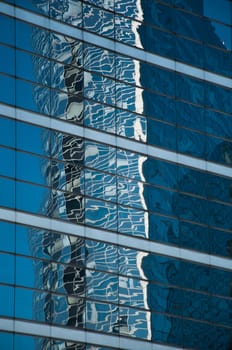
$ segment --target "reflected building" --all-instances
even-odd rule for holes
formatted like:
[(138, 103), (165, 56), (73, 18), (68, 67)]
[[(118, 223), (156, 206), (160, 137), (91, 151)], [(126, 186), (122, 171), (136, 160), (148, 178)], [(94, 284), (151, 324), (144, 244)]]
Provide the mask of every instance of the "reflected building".
[(193, 0), (141, 0), (31, 1), (9, 0), (0, 3), (2, 25), (10, 30), (5, 36), (0, 34), (2, 61), (2, 83), (8, 90), (1, 93), (1, 125), (0, 150), (3, 164), (0, 168), (0, 208), (1, 222), (0, 258), (5, 269), (0, 276), (0, 292), (2, 296), (0, 344), (10, 350), (20, 350), (26, 347), (37, 350), (190, 349), (231, 349), (232, 317), (232, 264), (231, 260), (232, 230), (231, 178), (232, 146), (231, 140), (232, 120), (231, 88), (232, 4), (230, 0)]

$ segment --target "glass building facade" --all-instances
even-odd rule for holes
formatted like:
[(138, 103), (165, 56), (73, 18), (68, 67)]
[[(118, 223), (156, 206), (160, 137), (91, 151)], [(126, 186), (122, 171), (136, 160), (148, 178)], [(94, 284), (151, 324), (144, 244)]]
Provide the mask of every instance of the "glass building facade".
[(0, 241), (0, 349), (13, 350), (142, 350), (232, 350), (232, 344), (232, 39), (232, 2), (228, 0), (11, 0), (0, 2)]

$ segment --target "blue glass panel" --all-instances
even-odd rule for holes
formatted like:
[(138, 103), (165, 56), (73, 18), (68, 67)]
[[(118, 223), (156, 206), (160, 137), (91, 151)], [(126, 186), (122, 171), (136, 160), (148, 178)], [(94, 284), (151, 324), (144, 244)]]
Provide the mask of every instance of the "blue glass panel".
[(0, 77), (0, 86), (4, 87), (0, 90), (0, 99), (2, 103), (4, 103), (14, 105), (15, 103), (15, 82), (14, 78), (7, 76), (5, 76), (1, 74)]
[(189, 318), (207, 321), (212, 321), (210, 309), (211, 296), (204, 294), (196, 293), (188, 291), (189, 292), (185, 291), (184, 290), (182, 298), (183, 308), (183, 316)]
[(15, 228), (14, 224), (2, 221), (0, 221), (0, 250), (11, 252), (14, 252), (15, 248)]
[(176, 39), (176, 59), (179, 61), (190, 64), (190, 65), (195, 66), (202, 68), (204, 67), (204, 55), (203, 46), (198, 43), (182, 38), (177, 36)]
[(232, 183), (231, 179), (217, 176), (208, 173), (207, 178), (207, 197), (210, 199), (218, 199), (225, 202), (231, 203), (232, 197)]
[(226, 232), (212, 229), (210, 229), (210, 239), (211, 253), (216, 255), (223, 256), (231, 257), (232, 255), (232, 240), (231, 233)]
[(207, 177), (205, 173), (189, 168), (183, 167), (178, 167), (178, 189), (182, 192), (192, 193), (198, 195), (202, 196), (206, 196), (206, 191)]
[[(1, 15), (0, 16), (0, 41), (7, 44), (14, 45), (15, 41), (15, 20), (12, 18), (7, 16)], [(6, 29), (7, 27), (7, 31)]]
[(94, 268), (98, 270), (100, 270), (117, 273), (118, 271), (118, 249), (116, 245), (111, 244), (103, 242), (94, 241), (88, 240), (86, 240), (86, 266), (89, 268)]
[(165, 121), (173, 123), (177, 122), (176, 121), (176, 114), (174, 100), (163, 96), (154, 94), (144, 90), (143, 95), (143, 104), (144, 114), (150, 117), (152, 117)]
[(118, 202), (121, 204), (136, 208), (145, 209), (143, 197), (141, 195), (141, 189), (143, 188), (143, 184), (138, 184), (138, 182), (134, 180), (129, 180), (124, 178), (118, 177), (117, 182), (117, 186)]
[(83, 25), (84, 29), (88, 30), (93, 32), (113, 39), (114, 37), (114, 18), (112, 13), (99, 9), (89, 5), (83, 4)]
[(231, 53), (227, 51), (222, 50), (218, 50), (215, 48), (205, 46), (204, 48), (205, 64), (205, 68), (208, 70), (224, 75), (231, 77), (232, 66)]
[(0, 118), (0, 142), (3, 146), (4, 145), (12, 147), (15, 147), (15, 120), (2, 117), (1, 115)]
[(3, 176), (15, 177), (15, 151), (13, 150), (1, 147), (0, 148), (0, 160), (1, 158), (0, 167), (0, 175)]
[(123, 43), (131, 46), (135, 46), (139, 48), (143, 48), (143, 46), (139, 37), (139, 33), (143, 30), (143, 26), (142, 24), (138, 22), (134, 22), (133, 20), (120, 16), (115, 15), (115, 40), (121, 41)]
[(189, 223), (182, 221), (180, 221), (180, 225), (179, 229), (180, 229), (179, 235), (180, 235), (179, 239), (180, 245), (181, 246), (185, 248), (196, 250), (209, 253), (210, 251), (211, 242), (211, 238), (209, 235), (208, 228), (203, 226), (198, 225)]
[(177, 73), (176, 78), (176, 94), (177, 98), (197, 104), (205, 105), (204, 104), (204, 83), (199, 80), (194, 79), (183, 75), (178, 75)]
[[(41, 28), (33, 26), (24, 22), (18, 21), (17, 19), (16, 24), (16, 47), (23, 49), (28, 51), (37, 53), (43, 56), (50, 56), (51, 45), (50, 44), (50, 34), (48, 30)], [(40, 45), (37, 45), (39, 41)]]
[(15, 206), (15, 185), (14, 181), (5, 178), (1, 178), (0, 176), (0, 206), (4, 206), (12, 208), (16, 207)]
[(85, 223), (88, 225), (96, 227), (103, 228), (111, 230), (116, 230), (117, 228), (117, 217), (116, 215), (117, 209), (116, 205), (111, 203), (99, 201), (100, 200), (89, 199), (87, 198), (85, 202)]
[(178, 7), (186, 10), (189, 11), (203, 15), (201, 14), (203, 14), (202, 10), (203, 11), (202, 3), (201, 1), (191, 0), (173, 0), (174, 4)]
[(180, 262), (181, 266), (179, 278), (180, 278), (180, 284), (185, 288), (189, 288), (193, 290), (205, 291), (210, 292), (212, 287), (211, 274), (213, 270), (206, 266), (183, 261)]
[[(174, 59), (175, 57), (175, 45), (176, 37), (166, 32), (160, 31), (152, 27), (148, 26), (142, 31), (141, 35), (142, 39), (142, 43), (144, 40), (144, 49), (153, 53), (156, 53), (169, 58)], [(144, 37), (147, 39), (143, 39)], [(145, 29), (145, 34), (144, 32)]]
[(147, 290), (148, 294), (148, 303), (151, 310), (152, 311), (160, 312), (165, 313), (182, 316), (183, 306), (184, 308), (183, 301), (183, 294), (182, 296), (183, 291), (179, 289), (175, 288), (167, 287), (159, 285), (153, 283), (149, 283)]
[(232, 160), (232, 142), (219, 139), (218, 138), (208, 137), (207, 140), (207, 159), (214, 162), (225, 164), (231, 166)]
[(17, 142), (16, 147), (25, 151), (31, 152), (35, 153), (49, 156), (50, 154), (50, 138), (51, 134), (49, 130), (44, 128), (25, 123), (17, 122), (16, 125), (16, 138)]
[(179, 225), (178, 221), (167, 217), (158, 216), (158, 215), (149, 214), (148, 220), (149, 230), (149, 239), (156, 241), (165, 242), (163, 243), (179, 244)]
[[(15, 75), (15, 53), (14, 49), (10, 48), (6, 46), (0, 45), (0, 70), (1, 72), (13, 75)], [(6, 58), (7, 56), (7, 60)]]
[(115, 76), (115, 65), (114, 61), (115, 57), (114, 53), (105, 49), (91, 45), (85, 44), (83, 52), (84, 60), (84, 67), (86, 70), (93, 71), (97, 73), (101, 74), (114, 78)]
[(204, 200), (186, 195), (178, 194), (180, 193), (175, 193), (172, 197), (173, 214), (174, 213), (179, 217), (183, 219), (194, 221), (199, 223), (203, 223), (207, 224), (209, 219), (207, 211), (207, 202)]
[(14, 0), (15, 4), (16, 5), (20, 7), (24, 8), (30, 11), (40, 13), (41, 15), (41, 13), (48, 16), (49, 15), (48, 10), (48, 6), (44, 5), (44, 6), (41, 4), (36, 3), (38, 2), (29, 1), (25, 2), (21, 0)]
[(0, 282), (3, 283), (7, 283), (14, 284), (14, 276), (15, 270), (14, 272), (15, 262), (15, 256), (13, 255), (2, 253), (0, 255), (0, 266), (2, 267), (0, 270)]
[[(14, 315), (14, 288), (7, 286), (0, 285), (0, 293), (2, 302), (0, 304), (0, 315), (3, 316), (13, 317)], [(0, 340), (2, 340), (1, 333), (0, 334)], [(10, 347), (9, 349), (11, 349)], [(1, 344), (2, 346), (2, 343)]]
[(147, 136), (147, 120), (145, 116), (143, 116), (126, 111), (117, 109), (116, 112), (116, 119), (117, 135), (118, 135), (133, 139), (138, 140), (141, 142), (146, 142)]
[(148, 210), (154, 211), (161, 214), (172, 215), (173, 213), (172, 202), (173, 192), (145, 185), (144, 188), (144, 192), (143, 190), (144, 197)]
[(115, 111), (113, 107), (108, 106), (97, 103), (97, 102), (85, 100), (84, 103), (84, 125), (86, 126), (112, 133), (115, 133)]
[(130, 337), (133, 337), (143, 339), (150, 339), (150, 323), (147, 321), (150, 320), (150, 312), (137, 309), (133, 308), (121, 307), (119, 309), (119, 318), (113, 329), (113, 331), (120, 334), (121, 335), (126, 335)]
[(16, 155), (17, 167), (16, 171), (16, 175), (17, 179), (23, 180), (43, 185), (49, 185), (51, 181), (49, 171), (50, 162), (49, 159), (43, 158), (38, 157), (33, 155), (20, 152), (17, 152)]
[[(118, 319), (118, 306), (116, 305), (99, 302), (87, 301), (86, 304), (86, 328), (89, 330), (99, 331), (108, 333), (112, 333), (114, 330), (113, 326), (114, 327)], [(94, 313), (95, 317), (93, 319), (93, 308), (95, 309)]]
[(213, 5), (211, 0), (204, 0), (203, 2), (204, 8), (203, 6), (204, 11), (204, 15), (208, 17), (214, 18), (220, 21), (231, 25), (231, 4), (229, 1), (225, 0), (215, 0), (213, 3)]
[(167, 30), (173, 32), (175, 31), (175, 13), (174, 8), (160, 4), (160, 3), (153, 1), (145, 1), (146, 10), (144, 20), (145, 18), (145, 21), (153, 25), (162, 29)]
[(86, 141), (85, 144), (85, 166), (93, 168), (99, 170), (115, 173), (116, 171), (116, 149), (112, 147), (88, 141)]
[(206, 138), (204, 134), (199, 133), (188, 130), (187, 129), (177, 128), (177, 146), (178, 152), (201, 158), (205, 158), (206, 154)]
[(38, 349), (38, 345), (41, 340), (44, 341), (44, 339), (39, 338), (26, 335), (23, 335), (15, 334), (14, 339), (14, 350), (26, 349), (27, 348), (31, 350), (36, 350), (37, 347)]
[[(9, 349), (14, 349), (14, 337), (13, 333), (6, 333), (0, 332), (0, 343), (3, 347), (3, 348), (7, 349), (11, 350)], [(1, 293), (1, 297), (3, 297), (2, 295)]]
[(89, 196), (104, 200), (108, 200), (111, 201), (116, 202), (116, 177), (108, 174), (106, 174), (91, 170), (85, 170), (85, 189), (84, 191), (86, 196)]
[(44, 114), (50, 114), (50, 101), (51, 103), (50, 89), (41, 86), (28, 83), (18, 80), (16, 80), (16, 105), (21, 108)]
[(47, 59), (43, 57), (33, 55), (23, 52), (19, 50), (16, 50), (16, 76), (23, 79), (33, 81), (40, 84), (50, 86), (51, 82), (51, 78), (50, 76), (51, 72), (50, 61)]
[(232, 118), (228, 115), (227, 115), (209, 110), (205, 109), (206, 129), (209, 134), (213, 134), (213, 135), (225, 138), (230, 138), (230, 135), (229, 130), (232, 130)]
[(212, 21), (210, 21), (210, 24), (212, 28), (213, 32), (214, 35), (206, 35), (206, 40), (207, 44), (211, 44), (220, 48), (228, 50), (231, 50), (231, 27)]
[(118, 303), (118, 277), (117, 275), (109, 274), (108, 273), (91, 270), (87, 270), (86, 273), (86, 298), (90, 298), (96, 300), (102, 301), (106, 301), (108, 303)]
[(231, 271), (227, 270), (217, 269), (211, 269), (211, 276), (210, 289), (213, 294), (229, 297), (231, 298)]
[(231, 113), (232, 109), (232, 107), (231, 90), (220, 86), (210, 84), (206, 84), (205, 95), (205, 103), (207, 107), (228, 113)]
[(206, 28), (206, 24), (204, 20), (200, 17), (186, 13), (186, 12), (176, 10), (174, 16), (175, 14), (175, 30), (177, 34), (191, 38), (195, 40), (202, 41), (203, 41), (203, 33), (205, 32)]
[(50, 190), (47, 188), (36, 186), (30, 184), (19, 182), (17, 182), (16, 187), (16, 208), (19, 210), (28, 211), (33, 213), (42, 214), (47, 214), (48, 216), (48, 202), (49, 198)]
[(183, 331), (182, 326), (182, 320), (183, 319), (179, 318), (170, 317), (164, 314), (158, 314), (152, 313), (151, 317), (152, 331), (153, 336), (151, 340), (156, 341), (163, 343), (167, 343), (171, 345), (183, 346), (182, 345), (182, 335)]
[[(82, 24), (82, 2), (80, 1), (70, 2), (64, 1), (66, 2), (57, 2), (59, 3), (53, 2), (49, 3), (49, 14), (51, 18), (54, 18), (59, 21), (62, 21), (69, 24), (76, 26), (81, 26)], [(43, 13), (44, 11), (47, 15), (47, 11), (45, 12), (43, 7)]]
[(212, 297), (211, 300), (210, 307), (211, 321), (212, 319), (216, 322), (220, 324), (230, 326), (231, 328), (232, 322), (232, 318), (230, 310), (231, 310), (232, 306), (232, 301), (228, 299), (225, 299), (217, 297)]
[(174, 73), (170, 71), (158, 68), (154, 66), (141, 62), (139, 63), (140, 69), (140, 84), (144, 87), (151, 89), (159, 93), (162, 93), (168, 95), (174, 96), (175, 94), (175, 88)]
[(115, 89), (116, 97), (116, 107), (126, 109), (132, 112), (141, 113), (143, 113), (143, 109), (144, 105), (143, 102), (143, 89), (134, 87), (133, 85), (123, 84), (125, 83), (116, 82), (116, 91)]
[(147, 238), (147, 213), (141, 210), (126, 207), (120, 206), (118, 206), (117, 218), (118, 222), (118, 231), (124, 234), (140, 237)]
[[(204, 132), (206, 128), (207, 123), (205, 121), (205, 117), (207, 121), (208, 122), (207, 118), (204, 114), (204, 109), (193, 105), (191, 104), (185, 103), (181, 101), (176, 101), (175, 107), (176, 105), (177, 123), (178, 125), (197, 130)], [(182, 96), (185, 93), (181, 93)], [(181, 89), (179, 86), (179, 90)], [(190, 99), (192, 98), (191, 96)]]
[[(143, 16), (144, 8), (146, 8), (146, 1), (142, 3), (141, 2), (141, 7), (139, 6), (135, 6), (134, 2), (132, 1), (131, 3), (120, 0), (115, 0), (114, 3), (114, 8), (111, 4), (111, 2), (107, 3), (104, 5), (102, 6), (107, 6), (107, 8), (108, 8), (115, 11), (115, 12), (120, 14), (124, 16), (139, 20), (143, 20)], [(91, 0), (91, 2), (98, 2), (99, 4), (99, 0)], [(104, 0), (100, 0), (103, 2), (104, 4)]]
[(151, 145), (154, 145), (159, 147), (168, 149), (172, 150), (176, 150), (176, 129), (174, 126), (158, 122), (154, 120), (148, 118), (147, 123), (147, 143)]
[(87, 98), (92, 98), (97, 101), (103, 103), (114, 105), (115, 101), (115, 82), (112, 80), (108, 79), (105, 77), (96, 75), (92, 73), (86, 72), (84, 72), (84, 96)]
[(208, 202), (209, 211), (208, 216), (209, 214), (209, 221), (210, 225), (220, 228), (223, 228), (232, 230), (232, 221), (231, 210), (231, 206), (227, 205), (220, 204), (215, 202)]

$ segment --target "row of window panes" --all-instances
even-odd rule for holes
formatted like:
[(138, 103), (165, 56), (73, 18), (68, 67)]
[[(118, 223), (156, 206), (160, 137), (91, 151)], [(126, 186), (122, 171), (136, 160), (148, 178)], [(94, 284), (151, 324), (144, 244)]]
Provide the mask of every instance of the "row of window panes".
[[(26, 289), (16, 288), (14, 293), (13, 288), (9, 287), (1, 286), (3, 293), (8, 295), (9, 303), (2, 306), (7, 316), (13, 316), (19, 318), (45, 323), (51, 323), (55, 325), (60, 325), (114, 334), (150, 340), (152, 335), (152, 341), (161, 341), (165, 343), (174, 344), (182, 346), (183, 342), (182, 331), (185, 335), (187, 331), (188, 337), (184, 337), (184, 346), (191, 344), (196, 344), (196, 337), (201, 340), (201, 344), (207, 348), (218, 349), (218, 347), (208, 347), (208, 340), (205, 334), (210, 334), (210, 341), (218, 346), (221, 345), (220, 349), (226, 349), (225, 345), (228, 343), (228, 339), (231, 333), (231, 328), (220, 327), (210, 323), (204, 323), (193, 320), (168, 316), (163, 313), (152, 313), (124, 306), (118, 307), (117, 305), (100, 302), (86, 301), (80, 298), (73, 298), (70, 300), (64, 296), (52, 294), (48, 294)], [(198, 335), (199, 329), (204, 328), (204, 338)], [(187, 339), (191, 333), (194, 337), (192, 342)], [(201, 345), (198, 349), (204, 349)], [(191, 331), (187, 330), (191, 326)], [(220, 338), (218, 340), (218, 334), (220, 334)], [(221, 335), (224, 336), (222, 341)]]
[[(161, 256), (154, 253), (149, 253), (144, 251), (131, 249), (126, 247), (118, 246), (108, 243), (95, 241), (76, 236), (67, 235), (59, 232), (49, 231), (35, 227), (16, 225), (4, 221), (0, 222), (1, 227), (0, 244), (1, 250), (7, 252), (14, 252), (28, 256), (32, 256), (44, 260), (45, 265), (50, 263), (56, 267), (56, 262), (75, 267), (81, 271), (85, 265), (88, 269), (94, 269), (120, 275), (126, 278), (133, 278), (144, 279), (151, 283), (158, 283), (192, 290), (231, 298), (230, 288), (231, 278), (231, 271), (203, 265), (182, 260), (175, 258)], [(6, 276), (4, 282), (14, 283), (7, 280), (11, 274), (2, 269), (2, 276)], [(5, 254), (5, 257), (11, 257), (13, 260), (13, 255)], [(10, 264), (6, 264), (6, 268), (10, 268)], [(27, 275), (21, 278), (27, 278)]]
[[(193, 65), (209, 70), (213, 70), (220, 74), (231, 76), (231, 69), (232, 65), (230, 52), (214, 49), (186, 39), (152, 28), (146, 27), (146, 33), (142, 33), (141, 28), (136, 29), (136, 38), (140, 34), (140, 40), (128, 38), (122, 33), (116, 39), (129, 45), (133, 45), (138, 46), (138, 42), (140, 42), (139, 46), (150, 52), (156, 53)], [(63, 35), (52, 34), (48, 30), (33, 26), (16, 20), (16, 46), (20, 48), (34, 52), (46, 56), (58, 57), (70, 62), (70, 50), (73, 50), (73, 44), (78, 44), (76, 39), (67, 40)], [(0, 41), (12, 45), (15, 41), (14, 20), (8, 17), (2, 15), (1, 22), (5, 28), (7, 25), (10, 29), (6, 36), (0, 36)], [(133, 32), (133, 22), (127, 19), (129, 28), (127, 28), (125, 23), (120, 23), (120, 27), (126, 28), (126, 33), (131, 32), (135, 36)], [(98, 28), (102, 36), (107, 35), (107, 31), (101, 23), (99, 28), (91, 27), (88, 29), (96, 32)], [(95, 17), (93, 24), (99, 24), (99, 20)], [(42, 47), (35, 43), (39, 41), (43, 41)], [(64, 56), (65, 51), (69, 51), (68, 57)], [(136, 22), (134, 24), (136, 28)]]
[[(68, 299), (72, 297), (90, 300), (117, 304), (155, 312), (160, 312), (177, 316), (190, 317), (193, 319), (206, 321), (216, 323), (223, 325), (232, 326), (232, 318), (230, 312), (232, 305), (232, 300), (209, 294), (196, 293), (195, 291), (184, 290), (177, 287), (168, 287), (164, 285), (160, 285), (148, 280), (146, 282), (139, 279), (93, 270), (89, 270), (82, 266), (56, 264), (40, 260), (33, 260), (26, 257), (10, 255), (1, 253), (0, 258), (1, 264), (6, 267), (0, 274), (0, 279), (1, 283), (13, 284), (20, 287), (32, 288), (38, 290), (44, 290), (44, 293), (54, 292), (60, 295), (65, 295)], [(134, 257), (133, 261), (135, 265), (138, 264), (138, 257)], [(27, 274), (23, 273), (27, 270)]]

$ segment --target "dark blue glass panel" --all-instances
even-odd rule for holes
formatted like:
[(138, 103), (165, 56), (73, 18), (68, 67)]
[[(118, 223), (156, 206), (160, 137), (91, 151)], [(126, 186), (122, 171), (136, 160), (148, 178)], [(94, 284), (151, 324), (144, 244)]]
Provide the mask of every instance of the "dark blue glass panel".
[[(175, 43), (176, 37), (166, 32), (161, 31), (149, 26), (145, 26), (147, 27), (140, 29), (142, 41), (145, 50), (154, 53), (173, 59), (175, 58)], [(145, 29), (145, 33), (143, 33), (142, 30), (143, 29), (143, 32)], [(142, 39), (145, 37), (147, 39)]]
[(195, 40), (202, 41), (203, 41), (204, 37), (204, 33), (206, 29), (205, 21), (200, 17), (186, 13), (186, 12), (176, 10), (175, 13), (175, 32), (180, 35), (188, 37)]
[(232, 109), (232, 107), (231, 90), (227, 88), (223, 88), (223, 87), (211, 84), (205, 84), (205, 103), (207, 107), (228, 113), (231, 113)]
[[(176, 105), (177, 123), (178, 125), (197, 130), (204, 132), (205, 132), (206, 128), (205, 122), (204, 109), (190, 104), (179, 101), (176, 101), (175, 107)], [(184, 92), (180, 94), (184, 95)]]
[(150, 157), (146, 157), (148, 158), (144, 161), (142, 169), (143, 169), (143, 175), (145, 179), (145, 181), (151, 184), (162, 186), (170, 188), (177, 188), (177, 167), (173, 164), (164, 162)]
[(207, 178), (205, 173), (189, 168), (183, 167), (178, 167), (178, 188), (181, 192), (190, 193), (202, 196), (206, 196), (206, 184)]
[(1, 158), (0, 167), (0, 175), (3, 176), (15, 177), (15, 151), (13, 150), (1, 147), (0, 148), (0, 160)]
[(208, 17), (214, 18), (220, 21), (231, 25), (231, 5), (230, 1), (224, 0), (214, 0), (213, 5), (211, 0), (204, 0), (203, 3), (204, 15)]
[(205, 64), (205, 69), (224, 75), (231, 77), (232, 67), (231, 53), (227, 51), (222, 50), (218, 50), (215, 48), (205, 46), (204, 48)]
[(154, 145), (159, 147), (168, 149), (172, 150), (176, 150), (176, 129), (174, 126), (166, 124), (161, 123), (151, 119), (148, 119), (148, 125), (147, 134), (148, 132), (147, 139), (147, 143), (151, 145)]
[(144, 114), (148, 116), (148, 117), (152, 117), (158, 119), (169, 122), (174, 123), (176, 122), (176, 114), (174, 100), (160, 95), (157, 95), (145, 90), (143, 93), (143, 104)]
[(231, 27), (227, 26), (224, 25), (214, 21), (210, 21), (210, 26), (212, 27), (213, 35), (206, 35), (206, 37), (205, 41), (209, 44), (216, 46), (219, 48), (227, 50), (231, 50)]
[(210, 289), (213, 294), (229, 297), (231, 298), (231, 272), (230, 270), (226, 270), (218, 269), (214, 268), (216, 269), (211, 269), (211, 276)]
[(182, 300), (183, 302), (182, 290), (176, 288), (166, 287), (152, 283), (149, 283), (147, 290), (148, 295), (147, 295), (149, 307), (152, 311), (160, 312), (165, 313), (182, 316), (182, 307), (183, 309)]
[(148, 210), (154, 211), (158, 213), (163, 214), (171, 215), (173, 214), (172, 201), (173, 192), (157, 188), (150, 186), (146, 185), (145, 184), (143, 193), (144, 195), (144, 199), (145, 199)]
[(0, 142), (3, 146), (4, 145), (12, 147), (15, 147), (15, 120), (2, 117), (1, 115), (0, 118)]
[(182, 298), (183, 306), (183, 317), (186, 317), (199, 320), (209, 321), (213, 320), (211, 318), (210, 306), (211, 308), (210, 302), (211, 304), (211, 298), (208, 294), (204, 294), (196, 293), (188, 291), (184, 291), (183, 294), (183, 300)]
[(166, 6), (155, 1), (143, 1), (146, 5), (144, 20), (144, 21), (162, 29), (167, 30), (173, 32), (175, 31), (175, 12), (173, 8), (168, 6)]
[(143, 87), (154, 90), (154, 91), (168, 95), (174, 96), (175, 94), (175, 88), (174, 73), (170, 71), (166, 70), (160, 69), (155, 66), (150, 65), (146, 63), (141, 62), (140, 65), (140, 82)]
[(0, 255), (0, 266), (2, 267), (0, 270), (0, 281), (1, 283), (5, 283), (14, 284), (14, 278), (15, 270), (14, 272), (15, 264), (15, 256), (13, 255), (2, 253)]
[(207, 159), (214, 162), (219, 163), (225, 164), (226, 165), (231, 166), (232, 160), (232, 142), (219, 139), (218, 138), (208, 137), (207, 140)]
[(152, 334), (152, 339), (154, 342), (165, 343), (171, 345), (182, 346), (182, 335), (183, 329), (182, 324), (182, 320), (183, 319), (179, 318), (170, 317), (164, 314), (153, 314), (152, 312), (151, 316)]
[(44, 5), (33, 1), (27, 1), (25, 2), (21, 0), (14, 0), (15, 4), (16, 5), (20, 7), (24, 8), (30, 11), (41, 14), (41, 13), (48, 16), (49, 15), (49, 11), (48, 10), (49, 6)]
[(32, 152), (37, 154), (41, 154), (47, 156), (51, 155), (50, 154), (50, 136), (51, 134), (49, 130), (44, 128), (24, 123), (18, 122), (17, 121), (16, 128), (16, 138), (17, 142), (16, 147), (20, 149), (28, 152)]
[(204, 105), (204, 83), (199, 80), (194, 79), (183, 75), (178, 75), (177, 73), (176, 78), (176, 97), (183, 100), (192, 102), (192, 103)]
[(178, 221), (167, 217), (157, 216), (159, 215), (148, 214), (149, 235), (149, 239), (153, 241), (157, 241), (174, 244), (176, 245), (179, 244), (179, 225)]
[(232, 120), (231, 116), (205, 109), (206, 129), (207, 133), (217, 136), (230, 139), (230, 134), (229, 130), (232, 130)]
[(232, 180), (228, 178), (225, 178), (210, 174), (208, 174), (207, 177), (207, 197), (210, 199), (218, 199), (225, 202), (231, 203), (232, 199)]
[(186, 129), (178, 128), (177, 131), (177, 148), (178, 152), (190, 155), (194, 157), (205, 158), (206, 154), (206, 138), (204, 134), (199, 133), (191, 131)]
[(232, 316), (230, 311), (232, 308), (232, 300), (230, 299), (225, 299), (217, 297), (212, 297), (211, 299), (210, 308), (211, 320), (220, 324), (232, 327)]
[(203, 13), (202, 1), (194, 0), (173, 0), (174, 4), (174, 5), (178, 7), (186, 10), (189, 11), (202, 15)]
[[(191, 348), (195, 348), (200, 350), (211, 349), (219, 349), (222, 347), (218, 347), (220, 348), (215, 347), (215, 334), (211, 324), (193, 321), (184, 319), (183, 322), (183, 341), (184, 347)], [(224, 345), (222, 348), (226, 349), (225, 348)], [(223, 342), (224, 344), (225, 346), (225, 342)]]
[(15, 185), (14, 181), (5, 178), (1, 178), (0, 176), (0, 206), (4, 206), (12, 208), (16, 207), (15, 206)]
[(2, 221), (0, 221), (0, 250), (4, 251), (13, 252), (14, 252), (15, 248), (15, 228), (14, 224)]
[[(14, 288), (7, 286), (0, 285), (0, 293), (2, 301), (0, 304), (0, 315), (3, 316), (13, 317), (14, 315)], [(0, 334), (0, 340), (2, 340), (1, 333)], [(7, 347), (6, 349), (8, 349)], [(9, 349), (11, 349), (10, 347)], [(2, 346), (2, 343), (1, 344)]]
[(176, 36), (176, 59), (179, 61), (190, 64), (190, 65), (195, 66), (202, 68), (203, 68), (204, 64), (204, 56), (203, 45), (199, 45), (201, 44)]
[[(51, 45), (50, 44), (50, 34), (48, 30), (41, 28), (33, 26), (24, 22), (18, 21), (16, 21), (16, 47), (23, 49), (28, 51), (37, 53), (43, 56), (50, 56)], [(39, 41), (40, 45), (37, 45)]]
[[(15, 20), (12, 18), (7, 16), (1, 15), (0, 16), (0, 41), (7, 44), (14, 45), (15, 41)], [(6, 29), (7, 27), (7, 31)]]
[(210, 230), (210, 239), (211, 253), (216, 255), (223, 256), (232, 257), (232, 237), (230, 231), (229, 233), (227, 232), (211, 229)]
[(203, 226), (198, 225), (189, 223), (180, 220), (180, 224), (179, 229), (180, 229), (179, 236), (179, 242), (180, 246), (184, 248), (196, 250), (208, 253), (210, 252), (211, 241), (211, 237), (209, 235), (208, 228)]
[(209, 217), (209, 221), (210, 225), (220, 228), (223, 228), (232, 230), (232, 221), (231, 210), (231, 206), (227, 205), (220, 204), (215, 202), (208, 202), (209, 211), (208, 213)]
[[(49, 14), (51, 18), (55, 18), (56, 20), (64, 22), (78, 27), (82, 25), (82, 2), (80, 1), (71, 2), (71, 4), (69, 0), (64, 2), (50, 2), (49, 5)], [(47, 14), (47, 10), (45, 12), (43, 8), (43, 13), (44, 11), (46, 15)]]
[(182, 279), (181, 272), (182, 274), (181, 267), (181, 263), (179, 260), (156, 255), (154, 254), (149, 254), (142, 258), (141, 266), (143, 270), (145, 277), (150, 281), (155, 281), (160, 282), (166, 284), (180, 285)]
[(172, 202), (173, 210), (174, 214), (180, 218), (206, 224), (208, 223), (207, 202), (204, 200), (186, 195), (175, 193), (172, 197)]
[(201, 291), (210, 292), (212, 288), (211, 274), (213, 270), (211, 269), (207, 266), (196, 264), (184, 261), (181, 261), (180, 264), (181, 265), (180, 274), (179, 279), (180, 277), (180, 285), (184, 288), (189, 288), (193, 290), (197, 290)]
[(0, 45), (0, 70), (1, 72), (13, 75), (15, 75), (15, 53), (14, 49), (10, 48), (6, 46)]
[(15, 79), (11, 77), (7, 76), (5, 76), (1, 74), (0, 77), (0, 86), (3, 87), (0, 91), (0, 99), (2, 103), (11, 104), (11, 105), (15, 105)]

